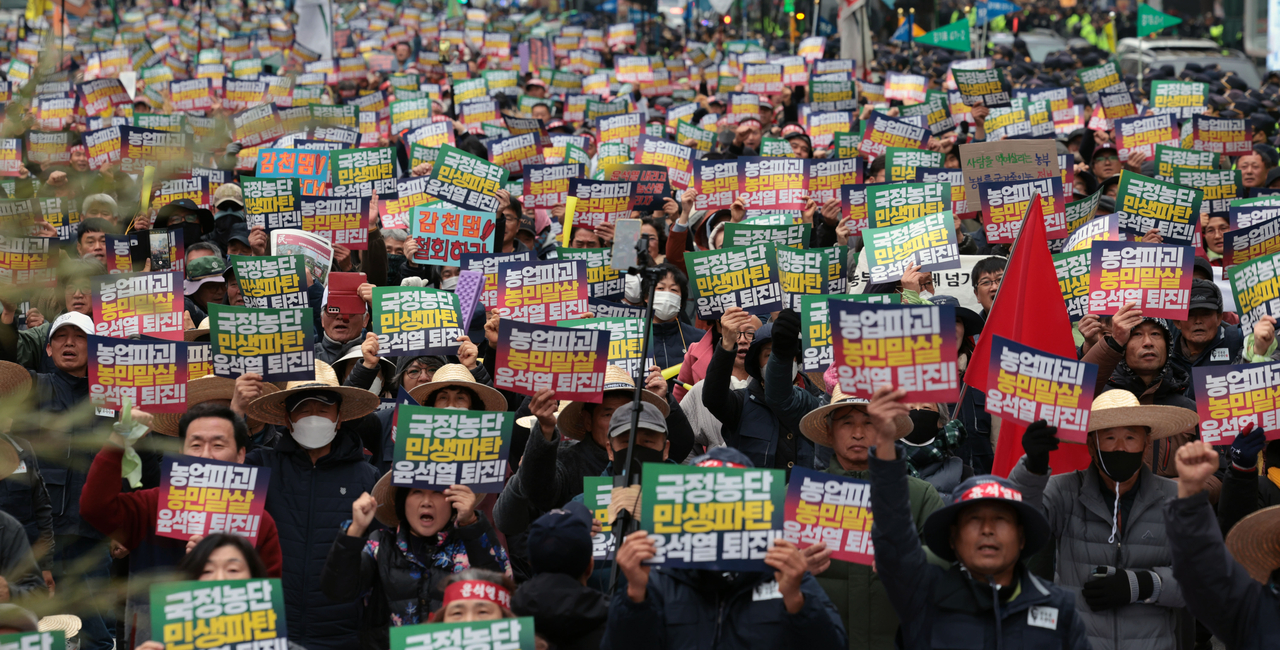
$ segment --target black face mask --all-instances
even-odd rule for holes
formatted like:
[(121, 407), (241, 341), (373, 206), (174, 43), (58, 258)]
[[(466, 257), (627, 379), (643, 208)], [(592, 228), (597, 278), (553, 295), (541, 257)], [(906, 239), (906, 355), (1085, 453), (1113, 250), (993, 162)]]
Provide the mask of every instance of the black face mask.
[[(633, 448), (630, 476), (641, 477), (641, 469), (644, 463), (660, 463), (664, 462), (662, 450), (656, 450), (637, 444)], [(614, 476), (621, 475), (627, 454), (626, 449), (614, 452), (614, 461), (612, 465), (612, 472)]]
[(913, 430), (906, 438), (907, 442), (916, 445), (923, 445), (933, 440), (937, 436), (939, 429), (940, 416), (938, 412), (922, 409), (914, 409), (909, 412), (909, 416), (913, 424)]
[(184, 222), (182, 226), (184, 248), (188, 248), (195, 243), (202, 242), (203, 230), (200, 224), (196, 223)]
[(1126, 481), (1139, 471), (1143, 463), (1143, 452), (1112, 451), (1108, 452), (1099, 450), (1100, 469), (1110, 478), (1118, 483)]
[(388, 270), (391, 275), (399, 277), (402, 271), (404, 266), (407, 262), (407, 258), (405, 255), (389, 254), (387, 256)]

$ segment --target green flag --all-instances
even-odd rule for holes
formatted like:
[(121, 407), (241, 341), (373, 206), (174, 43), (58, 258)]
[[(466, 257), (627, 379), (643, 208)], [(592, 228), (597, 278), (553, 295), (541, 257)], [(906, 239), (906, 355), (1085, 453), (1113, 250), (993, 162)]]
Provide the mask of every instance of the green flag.
[(1139, 38), (1158, 32), (1165, 28), (1174, 26), (1181, 23), (1182, 19), (1169, 15), (1152, 8), (1145, 4), (1139, 4), (1138, 9), (1138, 20), (1137, 33)]
[(928, 45), (960, 51), (971, 51), (970, 30), (970, 24), (965, 20), (960, 20), (927, 33), (914, 39), (917, 44)]

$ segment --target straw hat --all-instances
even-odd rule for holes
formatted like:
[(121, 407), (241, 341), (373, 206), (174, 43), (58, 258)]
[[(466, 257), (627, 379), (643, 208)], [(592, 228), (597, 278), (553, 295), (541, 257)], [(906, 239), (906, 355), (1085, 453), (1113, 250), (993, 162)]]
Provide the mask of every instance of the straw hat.
[[(207, 375), (190, 381), (186, 385), (186, 403), (188, 407), (214, 400), (233, 400), (235, 389), (235, 379)], [(179, 432), (178, 423), (184, 413), (153, 413), (151, 430), (167, 436), (177, 436)], [(275, 385), (265, 382), (261, 383), (263, 395), (268, 395), (279, 391)], [(253, 430), (263, 423), (257, 419), (245, 417), (249, 429)]]
[(316, 360), (315, 379), (292, 381), (287, 383), (285, 389), (262, 395), (248, 405), (246, 415), (269, 424), (286, 425), (288, 418), (285, 404), (287, 399), (296, 394), (310, 390), (321, 389), (338, 394), (341, 398), (341, 402), (338, 420), (342, 422), (359, 418), (374, 412), (380, 404), (379, 398), (366, 390), (351, 387), (341, 386), (332, 367), (323, 361)]
[(1270, 581), (1271, 574), (1280, 567), (1280, 506), (1272, 506), (1255, 512), (1240, 520), (1230, 531), (1225, 541), (1228, 550), (1236, 561), (1243, 565), (1253, 579), (1265, 585)]
[[(561, 409), (557, 421), (562, 435), (572, 440), (583, 440), (587, 434), (583, 423), (582, 410), (584, 402), (574, 401)], [(632, 397), (636, 386), (630, 375), (618, 366), (610, 364), (606, 366), (605, 379), (602, 395), (612, 392), (623, 392), (628, 397)], [(665, 399), (644, 388), (641, 392), (642, 400), (651, 403), (660, 410), (664, 418), (669, 415), (670, 408)]]
[[(535, 415), (530, 414), (515, 420), (515, 425), (532, 430), (537, 420)], [(554, 416), (558, 421), (560, 415), (563, 411), (571, 402), (567, 400), (560, 400)]]
[(184, 341), (191, 342), (196, 341), (201, 337), (209, 335), (211, 327), (210, 326), (210, 318), (206, 317), (201, 322), (197, 328), (184, 331)]
[(1122, 389), (1111, 389), (1094, 398), (1088, 426), (1089, 432), (1118, 427), (1139, 426), (1149, 428), (1151, 440), (1166, 438), (1190, 429), (1198, 423), (1198, 415), (1195, 411), (1179, 407), (1140, 404), (1139, 400), (1130, 391)]
[(78, 616), (72, 615), (52, 615), (41, 618), (38, 622), (38, 631), (45, 632), (63, 631), (66, 638), (70, 640), (78, 634), (82, 626), (82, 621)]
[(19, 398), (24, 397), (31, 387), (32, 381), (30, 373), (21, 365), (5, 361), (0, 361), (0, 397), (14, 397)]
[[(382, 381), (382, 388), (384, 389), (390, 384), (391, 380), (396, 374), (396, 364), (387, 358), (378, 357), (379, 365), (379, 377)], [(363, 349), (358, 345), (351, 348), (340, 358), (332, 365), (336, 366), (352, 359), (363, 361)]]
[(473, 391), (480, 397), (484, 407), (484, 411), (502, 412), (507, 410), (507, 400), (500, 392), (489, 386), (476, 382), (470, 370), (461, 364), (453, 363), (444, 365), (435, 371), (432, 381), (418, 386), (410, 391), (410, 396), (421, 405), (431, 407), (425, 400), (436, 390), (447, 387), (456, 387), (469, 389)]
[[(849, 406), (865, 405), (869, 404), (869, 400), (844, 394), (838, 384), (833, 387), (830, 403), (814, 410), (805, 415), (800, 424), (802, 434), (815, 443), (828, 447), (833, 447), (832, 435), (829, 429), (828, 414), (836, 410)], [(895, 418), (896, 435), (899, 439), (910, 434), (913, 429), (913, 424), (908, 416), (899, 416)]]
[[(395, 502), (398, 490), (406, 486), (394, 486), (391, 481), (393, 470), (389, 470), (381, 476), (371, 493), (378, 505), (375, 514), (375, 518), (390, 529), (394, 530), (398, 527), (400, 522), (395, 509)], [(477, 499), (481, 500), (487, 495), (477, 494)], [(454, 514), (450, 513), (451, 520)]]

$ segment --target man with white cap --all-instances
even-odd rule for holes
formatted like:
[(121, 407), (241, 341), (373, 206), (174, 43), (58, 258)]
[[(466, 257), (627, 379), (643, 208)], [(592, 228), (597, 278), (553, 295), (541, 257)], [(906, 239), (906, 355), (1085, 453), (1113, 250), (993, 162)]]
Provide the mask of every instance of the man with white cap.
[(1128, 390), (1114, 389), (1102, 393), (1093, 402), (1086, 443), (1092, 462), (1086, 469), (1050, 477), (1050, 452), (1058, 448), (1057, 429), (1041, 420), (1029, 426), (1021, 439), (1026, 454), (1010, 473), (1009, 481), (1023, 492), (1025, 502), (1040, 509), (1047, 517), (1053, 538), (1057, 540), (1056, 582), (1077, 594), (1077, 607), (1085, 622), (1091, 645), (1096, 650), (1124, 650), (1130, 648), (1173, 650), (1179, 647), (1179, 613), (1186, 603), (1171, 567), (1172, 557), (1160, 504), (1177, 494), (1177, 482), (1155, 475), (1142, 459), (1151, 442), (1181, 433), (1197, 424), (1196, 412), (1174, 406), (1144, 405)]
[[(0, 346), (4, 351), (3, 358), (10, 358), (26, 368), (42, 372), (52, 372), (55, 366), (45, 352), (52, 323), (48, 321), (37, 324), (32, 320), (32, 312), (28, 312), (27, 329), (19, 330), (15, 327), (16, 315), (12, 304), (5, 302), (0, 317)], [(59, 267), (57, 277), (57, 288), (61, 289), (66, 313), (77, 312), (92, 318), (92, 277), (106, 275), (106, 267), (96, 260), (66, 260)]]

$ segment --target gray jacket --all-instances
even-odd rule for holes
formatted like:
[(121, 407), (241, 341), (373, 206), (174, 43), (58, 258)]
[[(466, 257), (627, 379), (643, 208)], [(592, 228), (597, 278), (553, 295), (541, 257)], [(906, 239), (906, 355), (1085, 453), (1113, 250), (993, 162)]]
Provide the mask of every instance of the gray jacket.
[[(1096, 472), (1089, 469), (1053, 476), (1035, 474), (1027, 470), (1023, 456), (1008, 478), (1021, 489), (1026, 503), (1043, 509), (1050, 526), (1052, 537), (1057, 541), (1056, 584), (1074, 592), (1093, 650), (1176, 650), (1178, 646), (1178, 615), (1185, 602), (1172, 570), (1172, 553), (1168, 541), (1162, 507), (1165, 500), (1177, 496), (1177, 486), (1174, 481), (1156, 476), (1144, 463), (1128, 522), (1123, 524), (1116, 543), (1110, 543), (1115, 493), (1105, 491)], [(1149, 570), (1159, 575), (1161, 586), (1156, 602), (1151, 604), (1135, 603), (1116, 609), (1093, 613), (1079, 592), (1097, 566)]]

